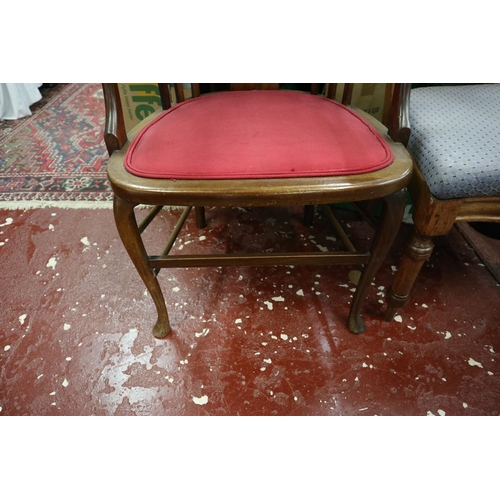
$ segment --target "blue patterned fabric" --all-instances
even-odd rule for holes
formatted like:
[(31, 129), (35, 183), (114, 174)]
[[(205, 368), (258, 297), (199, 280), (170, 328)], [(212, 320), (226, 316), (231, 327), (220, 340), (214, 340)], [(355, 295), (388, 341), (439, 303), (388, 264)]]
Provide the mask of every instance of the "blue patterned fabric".
[(500, 85), (495, 84), (446, 87), (431, 87), (419, 88), (411, 90), (410, 108), (411, 136), (407, 147), (416, 160), (432, 194), (439, 199), (452, 199), (468, 197), (500, 195)]

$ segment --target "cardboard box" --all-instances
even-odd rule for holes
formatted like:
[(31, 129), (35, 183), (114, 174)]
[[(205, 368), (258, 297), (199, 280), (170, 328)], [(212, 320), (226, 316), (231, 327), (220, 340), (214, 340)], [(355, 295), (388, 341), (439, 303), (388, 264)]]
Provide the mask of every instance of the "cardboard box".
[[(153, 83), (118, 83), (124, 116), (125, 125), (127, 132), (148, 116), (161, 108), (161, 102), (158, 85)], [(386, 125), (390, 103), (390, 98), (392, 94), (392, 85), (383, 83), (361, 83), (354, 85), (352, 99), (352, 105), (357, 107), (370, 114)], [(337, 84), (336, 99), (341, 101), (344, 87), (344, 84)], [(190, 95), (190, 88), (186, 85), (185, 91), (187, 99)], [(176, 102), (172, 88), (172, 103)]]
[[(351, 104), (375, 117), (378, 120), (387, 125), (387, 122), (392, 94), (392, 85), (384, 83), (357, 83), (354, 84)], [(338, 84), (336, 92), (336, 100), (341, 101), (344, 88), (344, 84)]]
[(161, 102), (158, 85), (149, 83), (120, 83), (118, 85), (125, 122), (125, 127), (128, 132), (141, 121), (148, 116), (161, 108)]

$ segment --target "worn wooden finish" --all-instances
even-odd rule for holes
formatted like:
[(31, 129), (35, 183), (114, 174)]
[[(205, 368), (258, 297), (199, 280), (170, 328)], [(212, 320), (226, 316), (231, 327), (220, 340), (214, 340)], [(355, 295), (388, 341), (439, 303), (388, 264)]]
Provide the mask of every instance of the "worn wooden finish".
[(200, 95), (200, 87), (199, 83), (193, 83), (192, 86), (192, 93), (194, 98), (199, 97)]
[(258, 90), (279, 90), (279, 83), (231, 83), (231, 90), (235, 91)]
[(411, 131), (409, 117), (409, 98), (411, 89), (411, 85), (406, 83), (398, 83), (394, 85), (392, 93), (392, 102), (388, 116), (389, 123), (388, 126), (389, 134), (393, 140), (407, 146)]
[(158, 83), (160, 95), (163, 110), (166, 110), (170, 108), (172, 104), (171, 99), (170, 88), (168, 84), (164, 83)]
[[(156, 275), (160, 268), (174, 267), (235, 265), (239, 266), (270, 265), (346, 264), (365, 265), (351, 308), (348, 325), (351, 332), (360, 333), (366, 328), (360, 314), (362, 303), (369, 285), (383, 261), (397, 233), (404, 209), (405, 189), (411, 176), (412, 162), (403, 146), (394, 142), (388, 135), (385, 127), (372, 117), (356, 109), (355, 111), (377, 128), (393, 151), (395, 161), (387, 168), (371, 173), (346, 176), (276, 179), (200, 180), (180, 180), (140, 178), (129, 173), (123, 166), (123, 161), (130, 144), (139, 132), (163, 111), (158, 111), (145, 119), (129, 133), (128, 140), (121, 149), (113, 153), (108, 165), (108, 177), (114, 192), (114, 210), (116, 225), (124, 245), (152, 297), (157, 309), (158, 319), (153, 330), (154, 335), (159, 338), (164, 337), (170, 329), (166, 308)], [(134, 207), (140, 204), (153, 205), (196, 206), (197, 225), (201, 227), (206, 223), (202, 207), (276, 206), (299, 205), (305, 206), (305, 223), (311, 222), (315, 206), (375, 199), (383, 199), (382, 221), (368, 253), (356, 252), (346, 238), (341, 238), (347, 246), (346, 252), (320, 252), (300, 254), (269, 253), (242, 255), (195, 255), (173, 256), (167, 255), (177, 234), (172, 236), (161, 255), (148, 256), (139, 234), (145, 222), (138, 225), (134, 215)], [(175, 84), (176, 97), (180, 103), (184, 98), (182, 84)], [(193, 95), (197, 94), (198, 88), (193, 86)], [(179, 225), (173, 232), (178, 232)]]
[(349, 105), (351, 104), (354, 85), (353, 83), (345, 83), (343, 93), (342, 99), (341, 103), (345, 105)]
[(327, 86), (327, 92), (326, 94), (328, 98), (334, 100), (335, 98), (337, 88), (337, 84), (333, 83), (329, 83)]
[(162, 256), (150, 256), (148, 260), (151, 268), (206, 267), (236, 266), (239, 267), (252, 266), (303, 265), (329, 265), (364, 264), (368, 262), (370, 257), (370, 253), (334, 252), (319, 252), (283, 253), (276, 252), (272, 253), (237, 254), (233, 255), (206, 254), (202, 255)]
[(135, 204), (126, 201), (116, 196), (114, 196), (113, 209), (117, 229), (122, 242), (134, 265), (152, 297), (158, 314), (157, 322), (153, 328), (153, 333), (156, 338), (163, 338), (170, 332), (170, 326), (164, 297), (154, 272), (149, 266), (147, 253), (141, 238), (134, 211)]
[(144, 218), (138, 226), (139, 232), (141, 233), (146, 229), (163, 207), (162, 205), (157, 205), (159, 206), (154, 206), (149, 212), (147, 216), (145, 217)]
[(361, 305), (366, 295), (366, 291), (386, 257), (394, 241), (400, 226), (404, 211), (406, 192), (401, 190), (382, 198), (383, 203), (381, 223), (375, 235), (370, 251), (371, 257), (364, 269), (362, 273), (354, 295), (349, 316), (348, 323), (349, 330), (353, 333), (362, 333), (366, 329), (365, 324), (360, 315)]
[(185, 97), (183, 85), (182, 83), (174, 83), (174, 88), (176, 100), (177, 104), (185, 101)]
[(206, 208), (197, 206), (196, 208), (195, 206), (196, 220), (196, 225), (198, 229), (202, 229), (206, 227), (206, 224), (205, 209)]
[[(414, 169), (409, 189), (413, 204), (413, 210), (414, 232), (407, 243), (393, 283), (387, 293), (386, 299), (388, 304), (385, 314), (386, 320), (392, 320), (398, 308), (403, 307), (409, 299), (412, 288), (425, 261), (431, 256), (433, 247), (432, 237), (446, 235), (457, 221), (475, 221), (500, 222), (500, 197), (480, 197), (445, 200), (439, 200), (432, 195), (418, 165), (414, 160)], [(409, 116), (409, 105), (410, 91), (408, 85), (396, 85), (395, 92), (399, 92), (399, 102), (392, 112), (389, 133), (394, 139), (407, 143), (410, 131)]]
[(103, 92), (106, 104), (106, 113), (105, 122), (104, 139), (109, 155), (116, 151), (121, 149), (127, 141), (127, 137), (120, 97), (117, 83), (105, 83), (103, 86)]

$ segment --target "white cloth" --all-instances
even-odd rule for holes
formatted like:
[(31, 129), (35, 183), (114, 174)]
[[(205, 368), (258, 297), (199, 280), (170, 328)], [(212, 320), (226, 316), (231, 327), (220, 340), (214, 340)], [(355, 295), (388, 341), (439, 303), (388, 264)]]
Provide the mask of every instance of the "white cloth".
[(37, 83), (0, 83), (0, 120), (14, 120), (32, 115), (29, 107), (43, 97), (38, 88), (43, 84)]

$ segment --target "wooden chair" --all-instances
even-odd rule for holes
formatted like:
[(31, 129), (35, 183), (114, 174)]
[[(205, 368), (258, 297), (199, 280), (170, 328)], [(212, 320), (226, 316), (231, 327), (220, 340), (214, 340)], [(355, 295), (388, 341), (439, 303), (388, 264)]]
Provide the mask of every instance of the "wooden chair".
[(409, 108), (411, 134), (406, 146), (414, 159), (414, 171), (409, 189), (413, 205), (414, 232), (406, 245), (404, 253), (393, 282), (386, 296), (388, 304), (385, 314), (386, 320), (391, 320), (398, 309), (408, 302), (410, 292), (424, 262), (430, 257), (433, 247), (432, 238), (447, 234), (457, 221), (483, 221), (500, 222), (500, 84), (479, 85), (438, 86), (415, 88), (404, 96), (403, 107)]
[[(175, 267), (349, 264), (364, 266), (349, 313), (348, 328), (352, 333), (362, 333), (366, 327), (359, 313), (368, 287), (386, 256), (398, 231), (404, 211), (406, 186), (411, 176), (412, 162), (404, 147), (389, 137), (386, 128), (367, 114), (348, 108), (350, 85), (345, 86), (344, 105), (333, 101), (335, 86), (330, 84), (325, 96), (317, 95), (318, 85), (312, 84), (310, 93), (276, 89), (271, 85), (264, 85), (271, 90), (254, 90), (256, 84), (245, 84), (242, 90), (201, 94), (199, 84), (192, 84), (194, 99), (184, 99), (182, 84), (175, 84), (177, 104), (173, 107), (168, 84), (159, 84), (163, 109), (148, 117), (126, 136), (117, 84), (103, 84), (106, 106), (105, 140), (111, 156), (108, 166), (108, 177), (114, 193), (114, 215), (118, 232), (129, 255), (153, 299), (159, 316), (153, 330), (154, 337), (163, 338), (170, 332), (170, 326), (165, 301), (156, 276), (159, 269)], [(203, 207), (305, 206), (308, 219), (315, 204), (324, 206), (329, 214), (328, 204), (382, 199), (382, 217), (369, 252), (359, 252), (346, 240), (348, 250), (339, 252), (273, 253), (226, 255), (169, 255), (170, 250), (192, 206), (196, 207), (198, 226), (205, 225)], [(141, 234), (164, 206), (186, 206), (162, 255), (148, 255)], [(404, 114), (398, 105), (406, 87), (399, 84), (395, 87), (390, 131), (396, 140), (406, 129), (400, 122)], [(139, 204), (154, 206), (140, 225), (136, 221), (134, 208)]]

